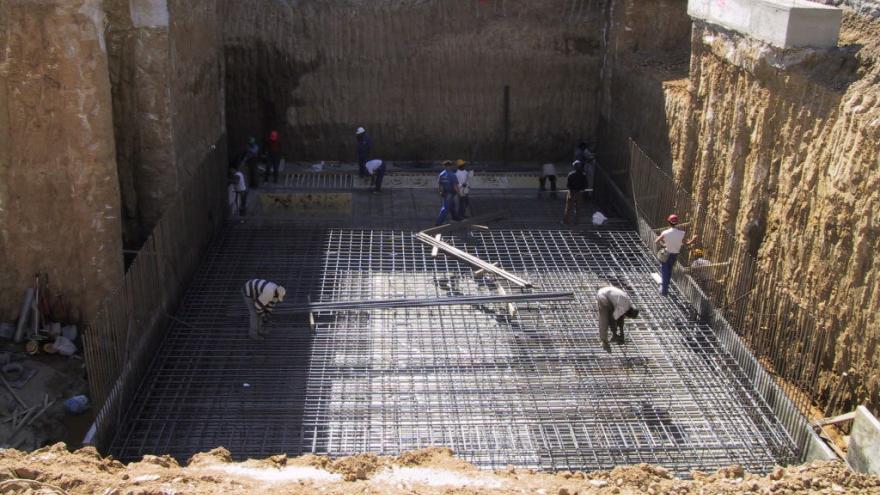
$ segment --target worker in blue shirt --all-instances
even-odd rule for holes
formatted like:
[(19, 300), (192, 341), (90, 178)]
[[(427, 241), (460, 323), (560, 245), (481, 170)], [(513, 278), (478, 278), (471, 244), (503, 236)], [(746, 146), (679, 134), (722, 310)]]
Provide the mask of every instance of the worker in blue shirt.
[(440, 225), (444, 223), (447, 215), (452, 211), (455, 218), (454, 207), (455, 209), (455, 198), (459, 192), (459, 184), (455, 173), (453, 161), (447, 160), (443, 162), (444, 170), (438, 175), (438, 187), (442, 200), (441, 209), (435, 225)]

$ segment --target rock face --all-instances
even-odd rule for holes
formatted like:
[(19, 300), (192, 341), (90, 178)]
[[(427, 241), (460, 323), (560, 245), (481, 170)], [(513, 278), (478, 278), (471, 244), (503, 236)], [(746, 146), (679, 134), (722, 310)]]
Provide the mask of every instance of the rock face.
[(227, 68), (227, 112), (231, 151), (239, 151), (248, 136), (264, 137), (273, 126), (281, 130), (287, 155), (299, 159), (354, 159), (354, 128), (366, 126), (374, 141), (374, 155), (389, 159), (434, 159), (448, 157), (499, 159), (504, 158), (504, 86), (510, 86), (510, 99), (508, 159), (569, 159), (577, 139), (592, 139), (598, 111), (596, 107), (600, 76), (602, 30), (605, 0), (508, 0), (504, 1), (382, 0), (260, 0), (256, 1), (220, 0)]
[[(647, 54), (615, 52), (616, 73), (629, 72), (633, 80), (622, 89), (612, 88), (604, 104), (618, 112), (603, 115), (610, 123), (608, 144), (613, 156), (622, 157), (624, 137), (629, 133), (704, 206), (705, 214), (717, 218), (758, 256), (761, 268), (796, 295), (802, 305), (813, 309), (823, 329), (833, 335), (823, 357), (818, 399), (827, 412), (845, 411), (866, 400), (876, 411), (880, 405), (880, 359), (876, 352), (880, 331), (880, 291), (878, 287), (880, 260), (875, 254), (880, 246), (880, 172), (880, 63), (880, 27), (874, 19), (847, 13), (839, 49), (825, 52), (802, 51), (780, 52), (709, 25), (696, 24), (693, 31), (689, 74), (652, 68), (640, 63)], [(641, 124), (617, 116), (622, 104), (644, 108)], [(636, 31), (651, 30), (651, 24), (639, 24), (631, 17), (627, 20)]]
[(224, 132), (224, 102), (222, 60), (216, 0), (104, 0), (109, 22), (107, 30), (113, 97), (115, 132), (127, 247), (136, 249), (149, 234), (181, 187), (185, 185), (212, 145), (219, 141)]
[(72, 307), (81, 308), (83, 318), (92, 315), (99, 301), (118, 285), (122, 274), (119, 196), (114, 151), (111, 99), (104, 34), (104, 16), (100, 0), (0, 0), (0, 254), (0, 320), (15, 318), (24, 289), (32, 285), (35, 272), (48, 272), (52, 288), (63, 292)]

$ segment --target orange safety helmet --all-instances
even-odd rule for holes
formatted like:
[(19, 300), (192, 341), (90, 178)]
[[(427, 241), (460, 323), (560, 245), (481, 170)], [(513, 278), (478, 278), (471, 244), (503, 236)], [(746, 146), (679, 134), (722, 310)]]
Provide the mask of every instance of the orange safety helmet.
[(279, 139), (279, 135), (278, 131), (274, 130), (272, 130), (269, 135), (269, 140), (272, 141), (276, 141)]
[(674, 225), (678, 223), (679, 221), (679, 219), (677, 215), (675, 214), (671, 214), (667, 219), (667, 220), (669, 223)]

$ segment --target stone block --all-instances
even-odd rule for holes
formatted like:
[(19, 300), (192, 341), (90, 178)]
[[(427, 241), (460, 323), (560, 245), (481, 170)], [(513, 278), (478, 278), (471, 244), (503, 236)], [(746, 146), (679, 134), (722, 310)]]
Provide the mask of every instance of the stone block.
[(836, 46), (838, 40), (842, 18), (842, 9), (815, 3), (804, 0), (689, 0), (688, 13), (691, 17), (728, 28), (780, 48), (828, 48)]

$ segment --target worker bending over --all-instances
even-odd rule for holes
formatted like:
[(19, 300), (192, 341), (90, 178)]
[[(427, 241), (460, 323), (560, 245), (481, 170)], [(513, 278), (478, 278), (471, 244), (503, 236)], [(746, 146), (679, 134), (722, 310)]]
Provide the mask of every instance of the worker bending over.
[(372, 178), (373, 193), (381, 193), (381, 187), (386, 170), (386, 166), (382, 159), (376, 159), (365, 162), (365, 167), (366, 171)]
[(639, 311), (633, 305), (631, 300), (625, 291), (615, 287), (608, 286), (599, 289), (597, 295), (599, 334), (603, 349), (610, 352), (610, 346), (608, 338), (608, 331), (610, 327), (616, 343), (623, 344), (625, 340), (624, 335), (624, 321), (626, 317), (637, 318)]
[(263, 326), (267, 321), (273, 310), (275, 304), (282, 302), (286, 293), (285, 289), (281, 286), (269, 281), (261, 279), (252, 279), (247, 281), (242, 290), (242, 295), (249, 312), (250, 319), (249, 324), (249, 337), (253, 339), (262, 340), (269, 332), (263, 330)]

